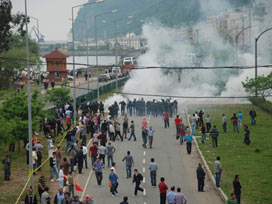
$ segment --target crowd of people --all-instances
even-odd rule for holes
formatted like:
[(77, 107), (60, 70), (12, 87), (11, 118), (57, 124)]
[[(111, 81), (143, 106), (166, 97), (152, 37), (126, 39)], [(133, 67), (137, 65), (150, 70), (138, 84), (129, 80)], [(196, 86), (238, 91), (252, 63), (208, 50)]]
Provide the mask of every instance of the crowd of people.
[[(135, 121), (127, 119), (129, 115), (143, 116), (141, 127), (142, 147), (152, 149), (153, 145), (153, 137), (156, 132), (145, 118), (146, 115), (159, 116), (163, 117), (163, 125), (165, 129), (170, 127), (170, 119), (175, 123), (176, 138), (181, 146), (185, 141), (186, 145), (187, 153), (191, 154), (193, 139), (198, 128), (202, 136), (202, 144), (205, 144), (206, 134), (210, 135), (212, 139), (212, 146), (217, 148), (219, 132), (208, 114), (204, 117), (204, 111), (195, 112), (192, 117), (192, 132), (190, 132), (190, 128), (183, 123), (182, 119), (177, 113), (177, 101), (164, 100), (158, 101), (154, 100), (145, 102), (143, 99), (117, 103), (116, 101), (108, 109), (110, 114), (104, 114), (104, 104), (101, 102), (87, 102), (85, 98), (82, 98), (80, 107), (76, 107), (78, 118), (74, 118), (74, 112), (73, 104), (68, 103), (56, 108), (55, 117), (50, 119), (46, 118), (42, 127), (43, 132), (48, 141), (48, 151), (50, 171), (50, 178), (51, 182), (58, 181), (59, 191), (53, 198), (50, 198), (48, 185), (46, 185), (45, 175), (40, 166), (42, 163), (42, 153), (45, 149), (34, 132), (33, 139), (32, 159), (34, 175), (40, 170), (40, 177), (38, 181), (38, 188), (39, 198), (36, 197), (31, 187), (25, 198), (25, 204), (37, 203), (39, 199), (42, 204), (47, 204), (52, 202), (56, 204), (63, 204), (93, 203), (93, 197), (86, 195), (85, 200), (81, 201), (75, 191), (78, 187), (74, 176), (76, 169), (80, 175), (83, 168), (89, 169), (88, 157), (91, 159), (91, 167), (95, 174), (98, 186), (102, 184), (103, 176), (103, 170), (106, 166), (111, 169), (108, 177), (110, 190), (112, 196), (118, 195), (119, 178), (116, 169), (116, 165), (114, 157), (116, 150), (113, 143), (117, 141), (123, 142), (125, 139), (137, 141), (138, 137), (135, 133)], [(180, 187), (172, 186), (167, 194), (168, 188), (163, 177), (161, 177), (161, 181), (158, 186), (160, 194), (160, 204), (167, 203), (184, 204), (188, 201), (181, 191)], [(132, 178), (132, 182), (136, 184), (133, 196), (137, 196), (138, 191), (145, 192), (141, 185), (143, 177), (136, 167), (131, 175), (134, 164), (134, 160), (129, 150), (127, 153), (122, 160), (125, 164), (127, 179)], [(237, 174), (233, 182), (234, 192), (227, 203), (240, 203), (241, 193), (240, 177)], [(205, 172), (202, 167), (202, 163), (199, 163), (196, 172), (199, 193), (204, 191)], [(153, 157), (149, 165), (151, 187), (157, 187), (156, 179), (158, 166)], [(240, 111), (237, 115), (233, 114), (231, 121), (233, 125), (233, 132), (238, 133), (243, 124), (243, 115)], [(222, 165), (218, 156), (214, 163), (216, 179), (216, 186), (220, 188), (220, 180), (222, 172)], [(8, 155), (1, 161), (4, 165), (5, 175), (5, 180), (10, 180), (10, 166), (11, 160)], [(244, 124), (244, 143), (250, 145), (250, 132), (248, 126)], [(66, 146), (57, 146), (55, 142), (58, 137), (63, 136), (65, 132)], [(251, 118), (252, 125), (256, 125), (256, 113), (253, 108), (249, 114)], [(224, 113), (222, 116), (222, 123), (223, 131), (227, 133), (227, 119)], [(25, 146), (27, 156), (26, 160), (29, 164), (29, 142)], [(88, 134), (92, 139), (92, 144), (88, 148), (87, 143)], [(128, 203), (128, 197), (124, 196), (122, 204)], [(121, 116), (119, 116), (119, 108), (120, 106)], [(76, 120), (76, 126), (73, 125)]]

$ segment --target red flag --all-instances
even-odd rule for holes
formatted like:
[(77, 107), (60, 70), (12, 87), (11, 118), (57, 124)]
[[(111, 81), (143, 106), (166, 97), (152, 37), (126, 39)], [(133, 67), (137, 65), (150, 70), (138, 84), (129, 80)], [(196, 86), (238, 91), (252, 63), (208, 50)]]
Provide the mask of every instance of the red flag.
[(83, 192), (83, 191), (79, 185), (77, 183), (75, 179), (74, 180), (74, 184), (76, 191), (80, 191)]
[(25, 83), (28, 84), (28, 74), (26, 74), (26, 79)]

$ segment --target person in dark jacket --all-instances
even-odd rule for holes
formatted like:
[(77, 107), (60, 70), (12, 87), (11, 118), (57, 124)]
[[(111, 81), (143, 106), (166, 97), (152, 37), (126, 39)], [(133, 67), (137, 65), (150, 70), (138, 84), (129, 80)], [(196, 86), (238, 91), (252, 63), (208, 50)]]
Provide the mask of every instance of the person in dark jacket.
[(212, 137), (212, 145), (213, 147), (217, 147), (218, 145), (218, 137), (219, 133), (216, 127), (217, 126), (213, 126), (213, 128), (210, 132), (210, 136)]
[(5, 155), (7, 156), (2, 160), (2, 164), (4, 165), (4, 176), (6, 181), (9, 181), (10, 180), (10, 176), (11, 172), (10, 174), (11, 166), (11, 160), (9, 155)]
[(204, 185), (205, 175), (206, 175), (202, 167), (202, 163), (199, 163), (199, 166), (196, 171), (198, 183), (198, 191), (200, 192), (204, 192)]
[(241, 189), (242, 187), (240, 183), (240, 177), (239, 175), (235, 175), (235, 177), (233, 183), (234, 193), (237, 200), (238, 204), (240, 204), (241, 200)]
[(80, 174), (82, 173), (83, 165), (83, 159), (84, 161), (83, 156), (83, 147), (81, 146), (79, 151), (77, 152), (76, 159), (78, 166), (78, 170)]
[(140, 187), (140, 185), (143, 180), (143, 176), (139, 173), (137, 169), (134, 169), (133, 183), (135, 183), (135, 187), (134, 196), (138, 196), (137, 195), (138, 190), (142, 192), (144, 191), (144, 189)]
[(25, 204), (37, 204), (37, 198), (35, 194), (33, 194), (33, 189), (31, 188), (30, 187), (29, 192), (25, 197)]
[(247, 125), (244, 125), (244, 143), (248, 145), (250, 144), (250, 131)]
[(249, 113), (251, 120), (251, 125), (255, 125), (256, 123), (256, 119), (257, 115), (255, 110), (252, 108)]

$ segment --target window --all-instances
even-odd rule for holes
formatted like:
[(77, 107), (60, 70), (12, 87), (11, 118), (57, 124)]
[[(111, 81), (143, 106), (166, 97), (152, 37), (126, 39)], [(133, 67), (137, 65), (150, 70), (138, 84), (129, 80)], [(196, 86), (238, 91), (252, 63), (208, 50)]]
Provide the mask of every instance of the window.
[(60, 77), (60, 73), (58, 72), (54, 72), (54, 76), (55, 78), (59, 78)]

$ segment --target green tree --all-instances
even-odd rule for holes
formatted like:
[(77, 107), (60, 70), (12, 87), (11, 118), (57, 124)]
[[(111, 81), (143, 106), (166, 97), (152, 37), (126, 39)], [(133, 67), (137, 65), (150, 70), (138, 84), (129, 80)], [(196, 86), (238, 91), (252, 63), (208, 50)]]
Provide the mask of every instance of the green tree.
[(54, 89), (47, 91), (47, 100), (51, 102), (56, 106), (62, 105), (63, 104), (71, 100), (71, 99), (70, 95), (69, 97), (70, 89), (66, 88), (54, 88)]
[(270, 74), (266, 76), (262, 75), (257, 77), (256, 79), (254, 78), (247, 78), (245, 82), (242, 82), (243, 86), (248, 93), (252, 95), (254, 95), (256, 92), (257, 89), (257, 95), (263, 97), (261, 98), (265, 99), (272, 94), (272, 71)]
[[(7, 130), (3, 133), (9, 135), (11, 139), (5, 142), (13, 142), (22, 140), (26, 142), (28, 138), (28, 111), (27, 94), (24, 92), (20, 92), (15, 95), (5, 98), (5, 99), (0, 110), (0, 114), (3, 119), (0, 118), (0, 123), (1, 119), (7, 128)], [(44, 116), (44, 110), (43, 112), (44, 103), (40, 99), (38, 90), (32, 93), (32, 123), (33, 131), (37, 131), (39, 127), (41, 121)], [(1, 143), (6, 141), (2, 138), (4, 137), (0, 137)]]

